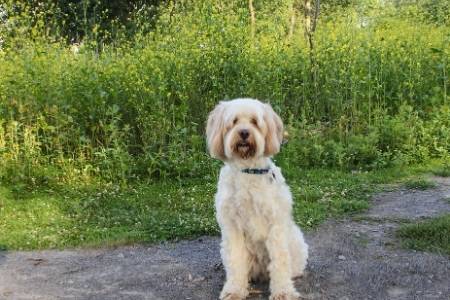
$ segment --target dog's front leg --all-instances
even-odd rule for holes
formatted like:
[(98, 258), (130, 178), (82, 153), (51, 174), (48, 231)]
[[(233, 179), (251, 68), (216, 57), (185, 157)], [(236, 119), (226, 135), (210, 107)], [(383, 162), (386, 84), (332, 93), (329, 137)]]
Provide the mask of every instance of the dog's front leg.
[(222, 241), (221, 254), (226, 273), (226, 282), (220, 295), (220, 299), (225, 300), (238, 300), (245, 299), (248, 294), (248, 289), (249, 259), (249, 254), (245, 245), (244, 234), (230, 222), (226, 226), (226, 228), (222, 228)]
[(299, 295), (296, 291), (292, 279), (291, 261), (288, 242), (289, 237), (287, 236), (289, 231), (285, 229), (288, 227), (283, 224), (274, 224), (270, 231), (266, 241), (266, 245), (270, 258), (270, 262), (268, 267), (270, 275), (270, 287), (271, 293), (270, 300), (290, 300), (299, 299)]

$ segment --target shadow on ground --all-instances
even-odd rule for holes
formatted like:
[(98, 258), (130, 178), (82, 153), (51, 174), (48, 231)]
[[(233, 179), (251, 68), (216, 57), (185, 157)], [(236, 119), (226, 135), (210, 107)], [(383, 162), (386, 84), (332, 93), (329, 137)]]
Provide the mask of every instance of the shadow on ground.
[[(448, 281), (450, 277), (450, 257), (441, 255), (400, 249), (393, 234), (400, 221), (430, 217), (450, 212), (450, 204), (444, 200), (450, 196), (450, 179), (436, 178), (437, 187), (427, 191), (406, 190), (402, 189), (378, 194), (374, 199), (372, 209), (351, 219), (327, 222), (306, 236), (310, 249), (310, 258), (307, 271), (304, 277), (295, 282), (304, 299), (448, 299), (450, 288)], [(224, 280), (224, 273), (220, 264), (218, 237), (204, 237), (194, 240), (150, 246), (125, 247), (113, 249), (22, 252), (0, 252), (0, 299), (217, 299)], [(266, 285), (252, 287), (251, 299), (266, 299), (268, 294)]]

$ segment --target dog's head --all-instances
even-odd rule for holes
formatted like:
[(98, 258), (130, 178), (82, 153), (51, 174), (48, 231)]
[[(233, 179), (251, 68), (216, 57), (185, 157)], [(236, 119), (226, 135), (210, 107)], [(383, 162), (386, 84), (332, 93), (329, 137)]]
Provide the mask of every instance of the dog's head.
[(236, 99), (234, 100), (220, 102), (209, 115), (206, 131), (208, 148), (211, 156), (222, 160), (245, 159), (243, 160), (265, 156), (271, 156), (279, 152), (281, 143), (283, 138), (283, 124), (281, 119), (274, 111), (271, 106), (254, 99)]

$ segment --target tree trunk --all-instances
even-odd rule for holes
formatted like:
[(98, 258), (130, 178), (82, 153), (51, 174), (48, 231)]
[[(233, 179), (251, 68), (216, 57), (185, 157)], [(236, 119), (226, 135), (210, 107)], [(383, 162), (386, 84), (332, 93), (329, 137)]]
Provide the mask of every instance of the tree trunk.
[(288, 38), (288, 42), (290, 42), (294, 34), (295, 25), (296, 19), (296, 0), (295, 0), (292, 2), (291, 11), (291, 15), (289, 25)]
[(308, 42), (310, 50), (312, 50), (314, 46), (313, 45), (313, 41), (312, 37), (313, 31), (312, 33), (311, 19), (312, 13), (311, 0), (305, 0), (304, 4), (305, 22), (305, 32), (306, 38)]
[(254, 39), (255, 35), (255, 29), (256, 23), (255, 10), (253, 4), (253, 0), (249, 0), (249, 4), (250, 18), (251, 25), (250, 23), (251, 29), (251, 36), (252, 40)]

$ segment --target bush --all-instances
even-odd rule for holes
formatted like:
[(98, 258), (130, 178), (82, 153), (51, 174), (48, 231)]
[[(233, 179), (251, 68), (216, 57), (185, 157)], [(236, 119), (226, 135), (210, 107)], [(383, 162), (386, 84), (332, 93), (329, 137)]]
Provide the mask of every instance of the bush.
[[(146, 35), (138, 34), (130, 41), (107, 46), (101, 51), (88, 40), (75, 48), (41, 35), (10, 38), (0, 53), (0, 174), (3, 181), (83, 183), (119, 182), (125, 184), (130, 180), (208, 175), (216, 170), (216, 165), (206, 155), (203, 132), (206, 115), (219, 100), (248, 96), (270, 101), (286, 121), (291, 137), (279, 159), (282, 164), (307, 167), (328, 166), (346, 169), (372, 169), (394, 164), (410, 163), (447, 155), (450, 148), (450, 111), (448, 105), (448, 40), (444, 39), (449, 27), (424, 24), (418, 27), (407, 19), (385, 15), (373, 17), (370, 12), (361, 12), (350, 7), (345, 12), (324, 17), (318, 27), (314, 52), (310, 54), (298, 23), (296, 34), (290, 39), (284, 21), (289, 20), (290, 3), (282, 1), (272, 4), (264, 2), (258, 9), (255, 38), (250, 37), (247, 6), (239, 2), (223, 4), (206, 1), (194, 4), (183, 1), (161, 10), (155, 30)], [(360, 22), (369, 15), (368, 22)]]

